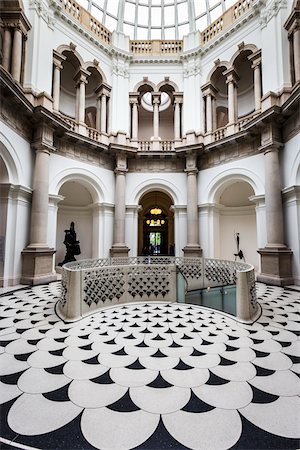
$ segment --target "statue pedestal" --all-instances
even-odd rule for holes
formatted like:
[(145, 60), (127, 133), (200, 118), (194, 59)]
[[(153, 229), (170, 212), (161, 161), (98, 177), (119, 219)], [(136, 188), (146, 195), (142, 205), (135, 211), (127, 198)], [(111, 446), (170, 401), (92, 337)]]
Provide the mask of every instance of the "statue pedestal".
[(28, 247), (22, 251), (22, 272), (21, 283), (24, 284), (37, 285), (51, 282), (57, 280), (57, 276), (53, 269), (53, 257), (55, 250), (48, 247), (36, 248), (38, 247)]
[(265, 247), (265, 248), (257, 250), (261, 257), (261, 273), (257, 275), (257, 281), (273, 285), (282, 286), (293, 284), (294, 282), (292, 274), (292, 251), (286, 247), (278, 248), (280, 247)]

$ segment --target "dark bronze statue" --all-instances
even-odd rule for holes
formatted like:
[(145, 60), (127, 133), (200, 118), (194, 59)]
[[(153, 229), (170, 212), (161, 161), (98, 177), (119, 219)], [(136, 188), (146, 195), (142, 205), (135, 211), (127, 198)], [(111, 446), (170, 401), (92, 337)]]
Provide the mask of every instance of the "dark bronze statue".
[(81, 252), (79, 243), (81, 242), (77, 240), (77, 236), (75, 230), (74, 222), (71, 222), (70, 227), (70, 229), (66, 229), (65, 231), (65, 235), (64, 244), (66, 247), (66, 254), (64, 259), (63, 262), (59, 263), (59, 267), (69, 262), (76, 261), (75, 255), (79, 255)]

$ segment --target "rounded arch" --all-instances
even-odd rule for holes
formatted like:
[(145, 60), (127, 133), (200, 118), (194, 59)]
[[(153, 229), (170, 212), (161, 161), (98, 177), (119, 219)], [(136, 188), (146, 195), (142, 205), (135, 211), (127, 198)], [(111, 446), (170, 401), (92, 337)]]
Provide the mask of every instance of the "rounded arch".
[(92, 197), (94, 203), (99, 203), (103, 202), (108, 195), (105, 187), (99, 178), (97, 177), (91, 172), (85, 169), (74, 168), (70, 168), (64, 170), (56, 175), (52, 180), (49, 191), (54, 195), (58, 195), (60, 189), (66, 182), (71, 181), (75, 181), (83, 185), (90, 193)]
[(80, 67), (84, 67), (84, 61), (80, 54), (76, 51), (77, 50), (71, 47), (73, 46), (63, 44), (58, 47), (56, 51), (60, 54), (63, 54), (64, 50), (65, 51), (72, 53), (76, 59), (77, 59), (80, 66)]
[(101, 77), (103, 82), (107, 83), (107, 78), (105, 74), (101, 68), (96, 64), (92, 61), (88, 61), (84, 63), (82, 67), (86, 70), (90, 67), (94, 68), (99, 74)]
[(229, 62), (229, 67), (233, 67), (236, 59), (237, 58), (239, 57), (241, 53), (245, 52), (249, 52), (254, 53), (258, 51), (258, 49), (256, 45), (254, 44), (248, 44), (241, 47), (234, 53)]
[(228, 61), (219, 61), (218, 63), (214, 65), (208, 74), (207, 78), (207, 82), (209, 82), (210, 81), (212, 76), (217, 69), (221, 67), (225, 67), (227, 71), (228, 68), (229, 70), (230, 65)]
[(8, 174), (9, 182), (16, 185), (21, 184), (22, 176), (22, 165), (16, 152), (14, 148), (4, 135), (0, 131), (0, 152)]
[(133, 204), (138, 205), (142, 196), (149, 192), (154, 191), (160, 191), (168, 195), (172, 200), (174, 204), (178, 204), (178, 200), (180, 196), (180, 193), (176, 186), (168, 181), (159, 179), (152, 179), (154, 180), (149, 180), (142, 182), (135, 187), (130, 196), (130, 198), (133, 198)]
[(145, 80), (139, 82), (134, 86), (134, 90), (132, 91), (136, 92), (143, 86), (148, 86), (150, 89), (151, 90), (155, 91), (156, 89), (156, 87), (154, 83), (148, 80), (146, 81), (143, 81)]
[(156, 91), (160, 91), (161, 88), (165, 86), (169, 86), (172, 87), (175, 92), (178, 92), (179, 90), (179, 89), (176, 83), (170, 80), (166, 81), (167, 80), (164, 80), (159, 83), (158, 83), (156, 87)]
[(258, 176), (253, 172), (246, 169), (230, 169), (226, 171), (219, 174), (212, 179), (207, 188), (208, 195), (206, 200), (210, 203), (218, 203), (218, 199), (222, 192), (224, 190), (235, 181), (243, 181), (249, 184), (252, 188), (256, 196), (257, 195), (264, 192), (264, 187), (262, 182)]
[(300, 152), (298, 152), (294, 160), (292, 165), (291, 176), (291, 181), (290, 185), (300, 185)]

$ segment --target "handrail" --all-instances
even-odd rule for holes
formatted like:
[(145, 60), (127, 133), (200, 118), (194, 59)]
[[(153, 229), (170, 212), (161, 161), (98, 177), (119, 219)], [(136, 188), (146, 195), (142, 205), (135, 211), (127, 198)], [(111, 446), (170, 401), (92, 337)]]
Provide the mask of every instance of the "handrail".
[(176, 273), (180, 270), (187, 281), (189, 290), (236, 285), (236, 316), (239, 321), (252, 321), (258, 312), (256, 296), (254, 268), (248, 264), (240, 262), (212, 259), (185, 257), (155, 256), (144, 256), (142, 257), (116, 257), (84, 260), (65, 264), (62, 269), (62, 287), (61, 298), (57, 306), (60, 316), (67, 321), (77, 320), (105, 307), (129, 302), (144, 301), (176, 301), (177, 295)]

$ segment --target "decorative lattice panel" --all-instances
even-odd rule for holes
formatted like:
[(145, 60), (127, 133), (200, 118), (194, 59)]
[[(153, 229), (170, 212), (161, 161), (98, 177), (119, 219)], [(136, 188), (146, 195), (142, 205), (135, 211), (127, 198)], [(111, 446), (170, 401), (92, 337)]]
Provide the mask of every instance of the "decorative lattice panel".
[(96, 305), (100, 302), (104, 303), (107, 301), (119, 300), (125, 292), (124, 287), (125, 282), (124, 279), (124, 272), (120, 269), (115, 267), (101, 270), (88, 270), (84, 272), (83, 295), (83, 301), (90, 307), (94, 302)]
[(249, 274), (249, 284), (250, 298), (250, 302), (253, 309), (254, 311), (257, 307), (257, 299), (256, 290), (255, 279), (255, 275), (254, 270), (251, 270)]
[(67, 271), (63, 269), (62, 271), (61, 288), (61, 293), (60, 302), (62, 306), (63, 307), (64, 307), (67, 301), (67, 285), (68, 287), (67, 278)]
[(234, 284), (236, 281), (236, 269), (235, 262), (218, 260), (212, 259), (205, 259), (205, 277), (208, 282), (216, 283), (219, 285), (223, 285)]
[(128, 274), (128, 294), (134, 299), (139, 299), (148, 298), (152, 297), (160, 299), (165, 297), (170, 291), (170, 270), (166, 267), (156, 266), (150, 266), (133, 267), (129, 267)]
[(181, 273), (188, 279), (190, 278), (194, 278), (199, 279), (202, 275), (202, 259), (198, 258), (178, 258), (177, 257), (178, 261), (176, 261), (177, 265), (180, 269)]

